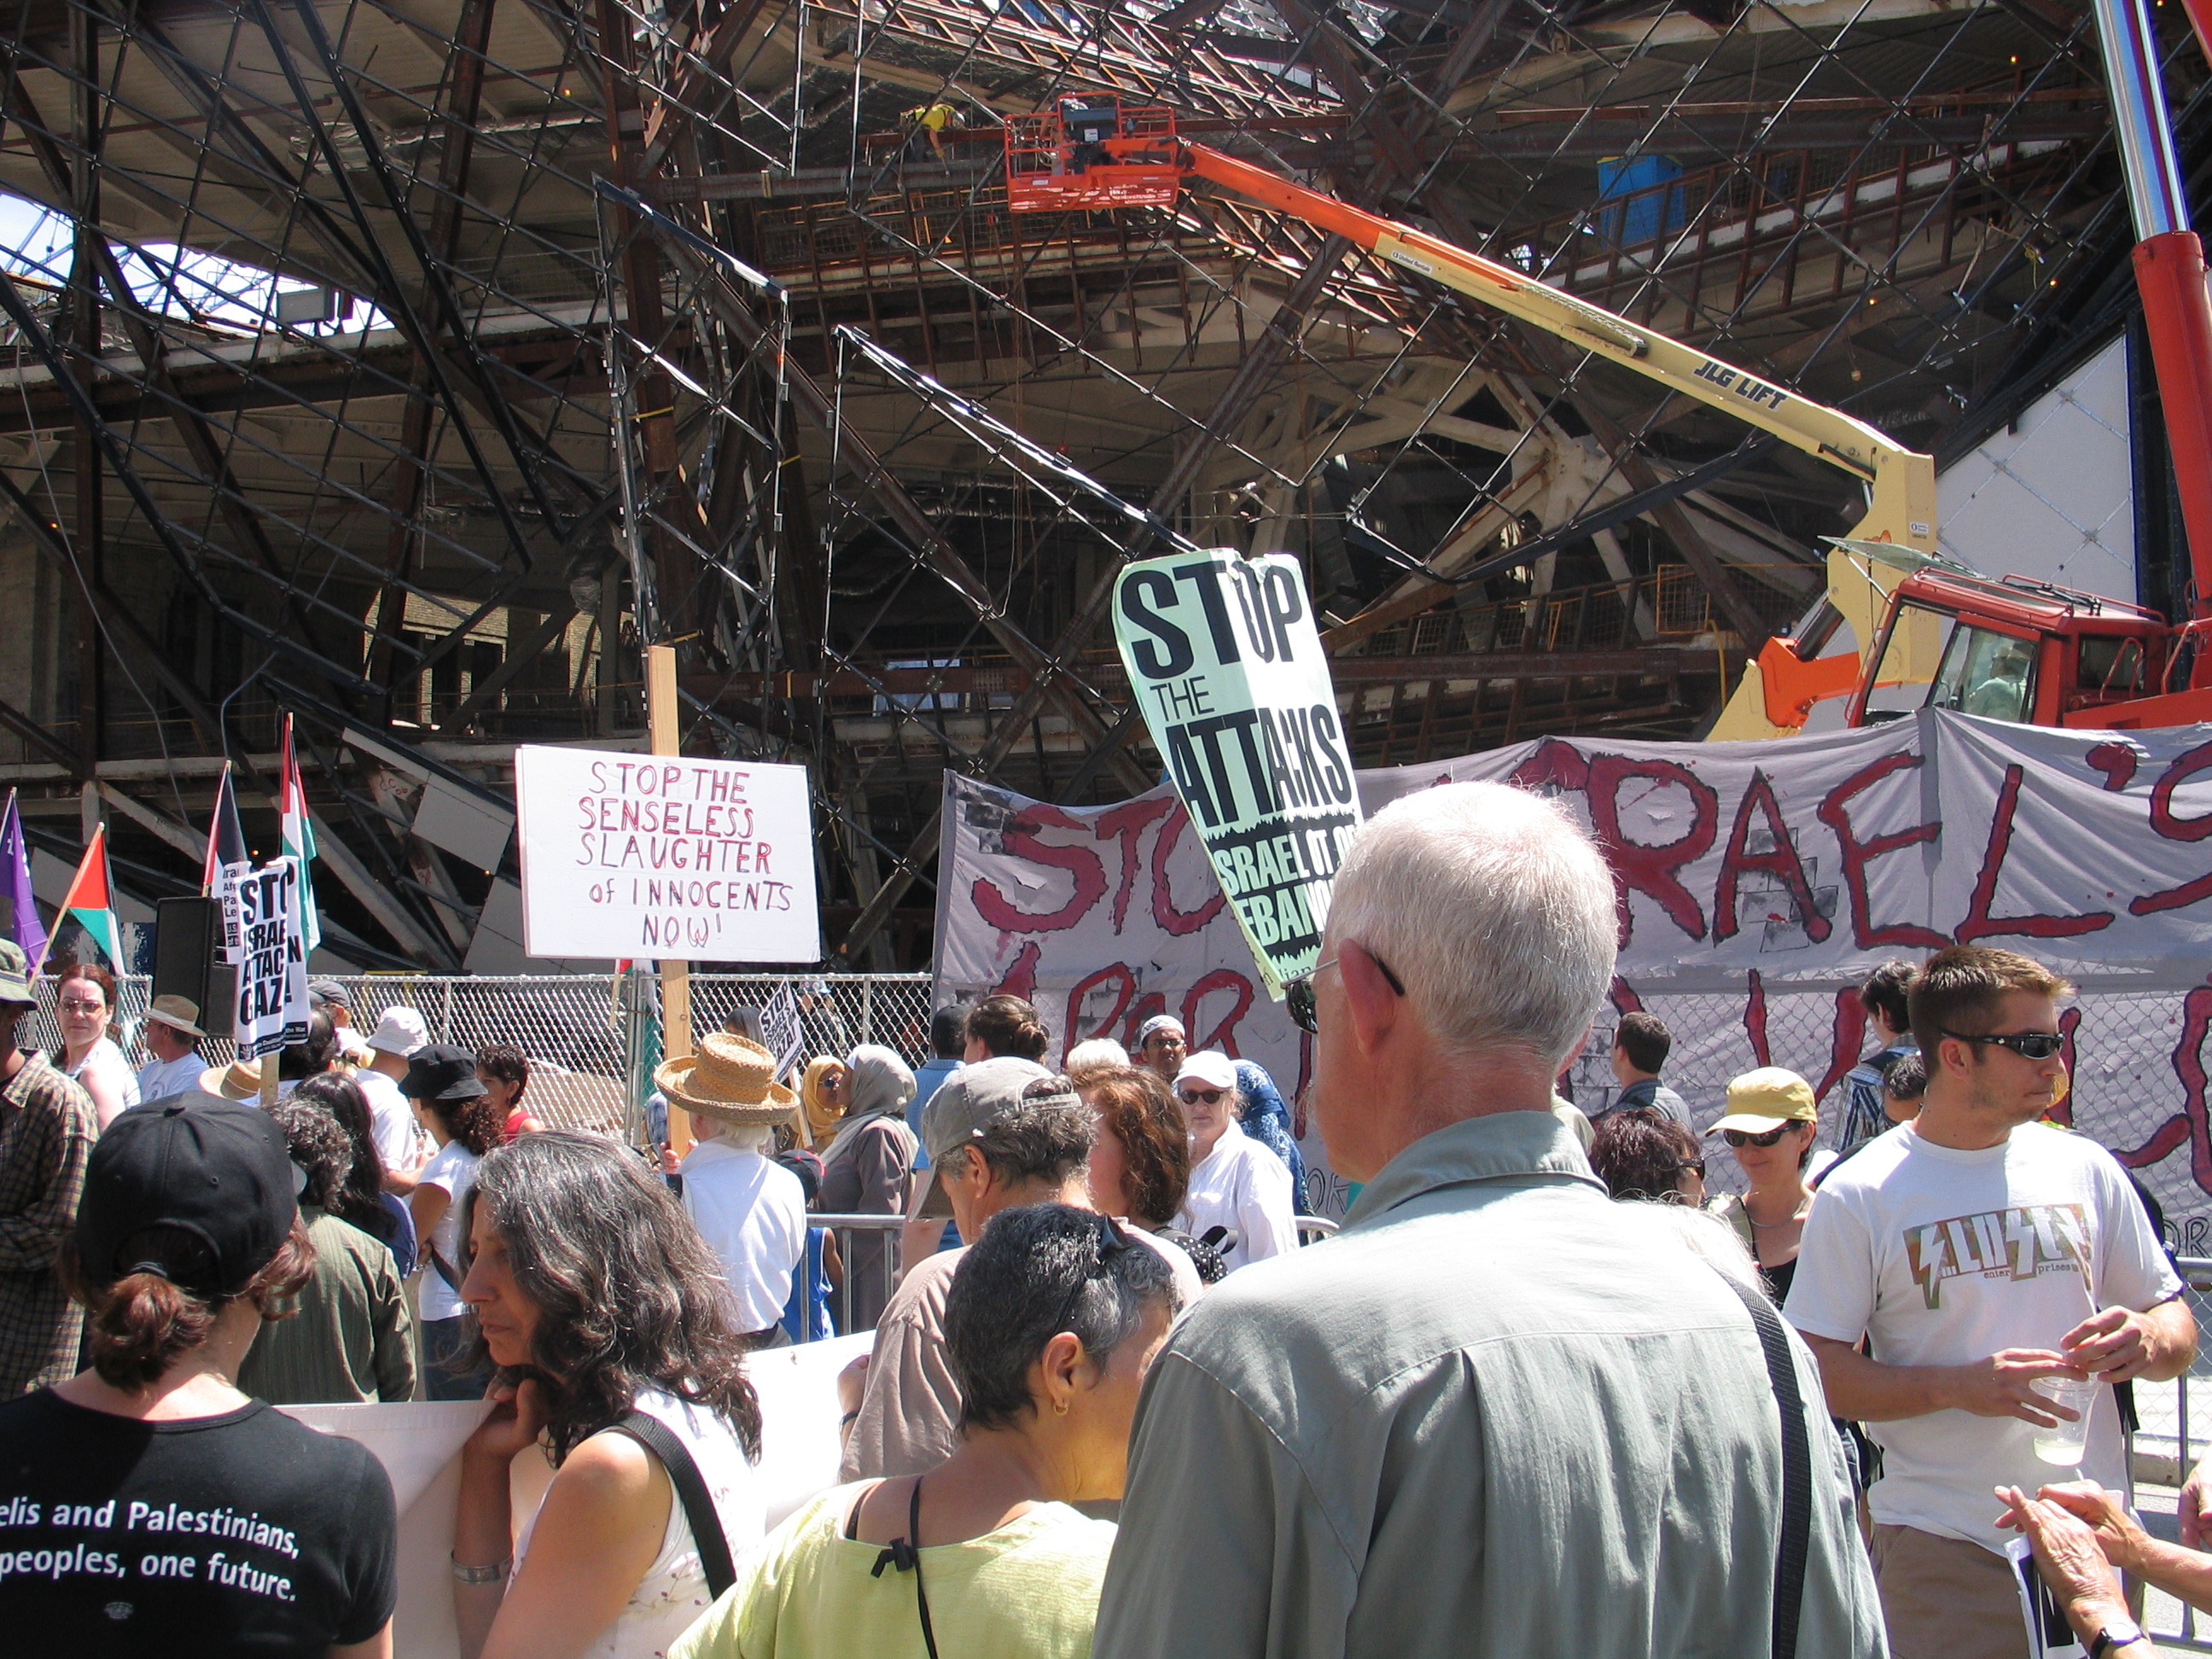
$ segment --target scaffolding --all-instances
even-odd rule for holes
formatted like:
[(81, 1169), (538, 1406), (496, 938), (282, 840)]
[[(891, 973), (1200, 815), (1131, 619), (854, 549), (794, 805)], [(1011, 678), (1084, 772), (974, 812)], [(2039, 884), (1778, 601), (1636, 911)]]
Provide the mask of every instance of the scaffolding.
[[(690, 752), (802, 761), (814, 769), (829, 934), (852, 968), (925, 963), (939, 774), (952, 766), (1041, 798), (1082, 802), (1145, 787), (1158, 775), (1101, 628), (1118, 563), (1175, 544), (1288, 549), (1304, 561), (1361, 762), (1395, 762), (1558, 731), (1686, 737), (1821, 583), (1815, 544), (1854, 505), (1826, 471), (1247, 201), (1197, 191), (1040, 212), (1038, 150), (1008, 188), (1006, 130), (1090, 96), (1170, 111), (1182, 131), (1485, 252), (1942, 453), (1975, 441), (2125, 325), (2127, 222), (2087, 11), (2067, 0), (1786, 5), (1723, 0), (1415, 0), (1316, 9), (1302, 0), (1098, 6), (1072, 0), (18, 0), (0, 68), (0, 501), (9, 611), (0, 642), (0, 758), (39, 848), (66, 863), (93, 815), (112, 817), (120, 884), (143, 900), (196, 890), (199, 833), (223, 759), (235, 766), (258, 841), (279, 711), (297, 716), (325, 855), (332, 953), (357, 968), (512, 971), (511, 745), (639, 740), (644, 646), (678, 646)], [(2206, 64), (2173, 8), (2165, 68), (2186, 164), (2204, 170)]]

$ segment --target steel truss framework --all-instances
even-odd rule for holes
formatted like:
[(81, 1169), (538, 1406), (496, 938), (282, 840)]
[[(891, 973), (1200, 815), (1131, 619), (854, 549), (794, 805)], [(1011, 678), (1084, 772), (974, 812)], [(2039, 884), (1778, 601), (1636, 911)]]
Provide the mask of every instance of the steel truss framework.
[[(939, 773), (951, 765), (1061, 801), (1141, 789), (1157, 775), (1102, 631), (1118, 562), (1174, 545), (1287, 548), (1304, 557), (1362, 760), (1401, 762), (1553, 730), (1690, 735), (1756, 647), (1817, 590), (1816, 538), (1849, 519), (1839, 477), (1248, 203), (1197, 193), (1171, 209), (1012, 216), (999, 180), (997, 121), (1087, 91), (1170, 105), (1209, 141), (1429, 227), (1938, 449), (1969, 445), (2127, 323), (2126, 229), (2087, 12), (2068, 0), (1187, 0), (1161, 7), (1002, 0), (18, 0), (0, 57), (0, 189), (48, 210), (0, 280), (0, 566), (9, 575), (0, 712), (36, 840), (66, 858), (94, 811), (113, 813), (126, 888), (187, 891), (219, 757), (261, 787), (280, 708), (300, 716), (343, 891), (327, 894), (338, 949), (362, 965), (512, 966), (490, 948), (510, 857), (451, 831), (453, 801), (496, 817), (515, 740), (629, 740), (641, 727), (640, 647), (678, 644), (689, 749), (814, 766), (832, 939), (855, 966), (924, 961)], [(2198, 161), (2205, 64), (2172, 7), (2167, 87)], [(957, 118), (933, 137), (905, 112), (943, 101)]]

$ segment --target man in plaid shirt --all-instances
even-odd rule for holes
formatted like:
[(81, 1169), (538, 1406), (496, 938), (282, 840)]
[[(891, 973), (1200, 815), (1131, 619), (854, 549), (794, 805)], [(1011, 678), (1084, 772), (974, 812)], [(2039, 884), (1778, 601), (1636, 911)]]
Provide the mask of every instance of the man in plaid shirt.
[(36, 1052), (27, 1054), (15, 1046), (16, 1025), (35, 1010), (25, 954), (13, 941), (0, 938), (0, 1401), (66, 1380), (77, 1370), (82, 1314), (63, 1290), (54, 1267), (58, 1243), (74, 1224), (91, 1144), (99, 1132), (96, 1111), (87, 1091)]

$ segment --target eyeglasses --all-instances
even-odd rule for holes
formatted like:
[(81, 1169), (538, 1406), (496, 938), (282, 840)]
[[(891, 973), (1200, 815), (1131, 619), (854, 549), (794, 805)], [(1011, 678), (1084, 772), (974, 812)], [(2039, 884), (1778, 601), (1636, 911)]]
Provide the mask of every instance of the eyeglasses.
[(2064, 1044), (2064, 1034), (2053, 1032), (2029, 1032), (1981, 1035), (1968, 1035), (1946, 1030), (1942, 1034), (1946, 1037), (1973, 1044), (1988, 1044), (2003, 1047), (2031, 1060), (2046, 1060), (2060, 1053)]
[[(1322, 970), (1338, 963), (1339, 956), (1333, 956), (1316, 963), (1313, 969), (1285, 983), (1285, 1007), (1297, 1027), (1310, 1034), (1318, 1034), (1317, 1009), (1314, 982)], [(1395, 995), (1405, 996), (1405, 987), (1387, 963), (1370, 950), (1367, 954)]]
[(1732, 1149), (1750, 1146), (1771, 1148), (1778, 1145), (1784, 1136), (1796, 1126), (1794, 1122), (1784, 1122), (1771, 1131), (1755, 1133), (1730, 1129), (1723, 1132), (1723, 1138)]
[(1095, 1226), (1097, 1255), (1095, 1262), (1086, 1267), (1068, 1294), (1048, 1336), (1068, 1330), (1075, 1306), (1091, 1279), (1104, 1271), (1115, 1257), (1138, 1246), (1119, 1223), (1106, 1215), (1093, 1213), (1091, 1218)]
[(61, 1012), (81, 1014), (100, 1014), (106, 1011), (105, 1002), (97, 1000), (63, 1000), (58, 1006)]
[(1179, 1091), (1179, 1097), (1185, 1104), (1206, 1103), (1216, 1103), (1224, 1098), (1226, 1091), (1219, 1089), (1194, 1089)]

